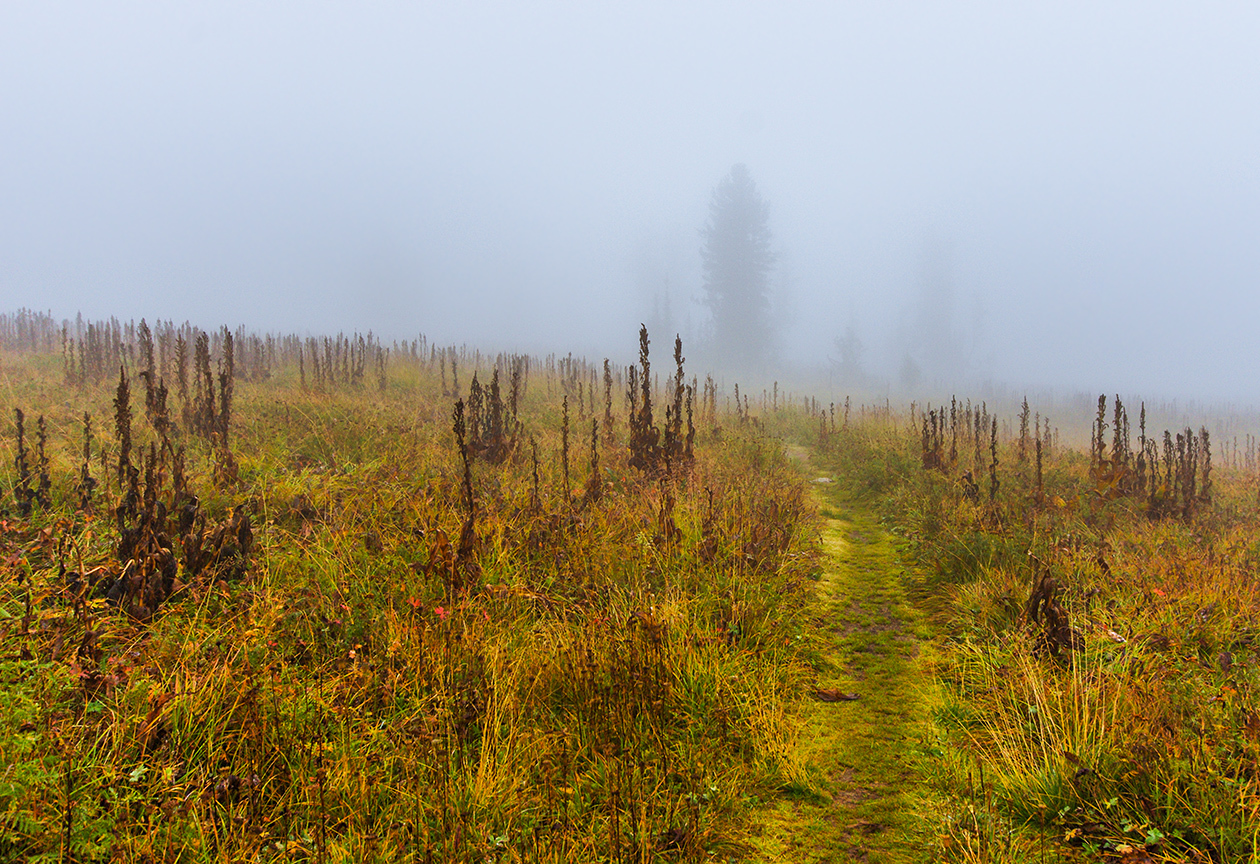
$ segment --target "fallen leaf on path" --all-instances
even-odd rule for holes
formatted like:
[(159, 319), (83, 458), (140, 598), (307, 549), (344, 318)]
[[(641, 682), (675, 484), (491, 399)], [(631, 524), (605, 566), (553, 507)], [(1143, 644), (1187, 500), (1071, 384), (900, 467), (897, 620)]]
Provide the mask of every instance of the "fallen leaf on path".
[(855, 692), (842, 692), (836, 688), (830, 688), (828, 689), (816, 689), (814, 696), (820, 701), (826, 702), (855, 701), (859, 699), (859, 695)]

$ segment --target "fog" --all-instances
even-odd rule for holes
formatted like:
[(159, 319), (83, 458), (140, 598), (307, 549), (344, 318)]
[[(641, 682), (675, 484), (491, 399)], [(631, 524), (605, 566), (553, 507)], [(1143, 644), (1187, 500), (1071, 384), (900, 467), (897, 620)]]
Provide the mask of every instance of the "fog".
[[(777, 261), (770, 280), (778, 357), (785, 368), (826, 368), (877, 387), (990, 379), (1014, 386), (1132, 390), (1209, 399), (1260, 399), (1260, 111), (1260, 5), (1239, 3), (511, 3), (14, 3), (0, 4), (0, 307), (45, 309), (60, 317), (142, 316), (314, 333), (371, 329), (382, 336), (633, 357), (638, 322), (649, 321), (660, 350), (676, 330), (702, 355), (707, 331), (700, 249), (712, 191), (736, 163), (744, 163), (768, 205)], [(850, 334), (848, 365), (836, 340)]]

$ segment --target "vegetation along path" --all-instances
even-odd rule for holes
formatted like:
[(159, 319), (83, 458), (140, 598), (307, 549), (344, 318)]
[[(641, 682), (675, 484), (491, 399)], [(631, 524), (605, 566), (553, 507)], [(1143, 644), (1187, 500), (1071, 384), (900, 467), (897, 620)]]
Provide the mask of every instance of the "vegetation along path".
[(930, 678), (919, 649), (929, 636), (926, 616), (911, 601), (906, 588), (907, 576), (890, 537), (867, 506), (844, 498), (837, 483), (808, 463), (805, 452), (794, 448), (789, 452), (814, 478), (811, 485), (821, 512), (821, 553), (813, 631), (819, 672), (813, 704), (807, 708), (799, 755), (809, 782), (788, 788), (762, 812), (751, 839), (758, 861), (897, 862), (925, 860), (932, 841), (929, 822), (920, 816), (932, 810), (929, 785), (917, 767), (923, 741), (927, 739), (926, 704)]

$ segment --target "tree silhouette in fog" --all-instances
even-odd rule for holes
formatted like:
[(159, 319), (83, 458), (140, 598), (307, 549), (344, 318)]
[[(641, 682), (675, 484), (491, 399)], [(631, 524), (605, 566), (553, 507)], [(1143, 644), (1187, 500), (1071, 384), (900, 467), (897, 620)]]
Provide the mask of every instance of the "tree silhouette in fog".
[(769, 276), (775, 262), (768, 222), (769, 206), (761, 197), (745, 165), (737, 163), (712, 192), (708, 221), (701, 232), (703, 239), (704, 301), (711, 311), (713, 347), (718, 357), (734, 366), (746, 368), (768, 359), (772, 355), (772, 331)]

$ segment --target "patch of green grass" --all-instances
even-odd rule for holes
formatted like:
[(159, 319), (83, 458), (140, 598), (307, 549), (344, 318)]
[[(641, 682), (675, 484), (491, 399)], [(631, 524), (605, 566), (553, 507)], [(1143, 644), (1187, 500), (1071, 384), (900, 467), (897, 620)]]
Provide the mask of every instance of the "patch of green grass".
[(800, 757), (812, 782), (812, 797), (786, 796), (765, 809), (755, 822), (751, 841), (759, 861), (928, 861), (930, 857), (933, 804), (923, 764), (927, 698), (919, 654), (929, 625), (908, 597), (906, 575), (891, 538), (863, 504), (846, 499), (844, 486), (814, 486), (814, 495), (823, 516), (820, 538), (821, 574), (808, 615), (813, 625), (810, 637), (816, 654), (813, 690), (833, 702), (811, 697), (802, 707), (807, 729), (800, 739)]

